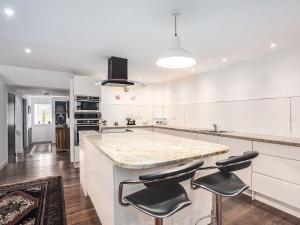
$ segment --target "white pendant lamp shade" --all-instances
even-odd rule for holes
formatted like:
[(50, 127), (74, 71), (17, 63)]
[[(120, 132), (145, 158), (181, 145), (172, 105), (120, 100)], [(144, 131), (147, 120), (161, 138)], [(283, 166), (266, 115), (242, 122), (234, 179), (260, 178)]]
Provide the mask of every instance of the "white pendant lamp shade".
[(177, 35), (176, 26), (176, 14), (175, 17), (175, 35), (173, 36), (171, 48), (161, 55), (161, 56), (157, 61), (157, 65), (161, 67), (171, 69), (175, 69), (186, 68), (194, 66), (196, 62), (192, 54), (188, 51), (182, 48), (179, 36)]

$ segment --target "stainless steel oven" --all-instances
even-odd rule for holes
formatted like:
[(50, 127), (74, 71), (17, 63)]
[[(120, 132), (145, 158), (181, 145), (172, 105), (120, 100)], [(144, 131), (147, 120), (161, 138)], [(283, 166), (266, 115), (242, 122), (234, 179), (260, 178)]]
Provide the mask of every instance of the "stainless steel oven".
[(75, 112), (74, 116), (75, 122), (75, 145), (79, 145), (79, 131), (92, 130), (94, 130), (100, 132), (101, 125), (100, 98), (101, 97), (95, 96), (75, 96)]
[(79, 133), (80, 131), (93, 130), (99, 132), (100, 132), (101, 126), (101, 120), (96, 118), (97, 119), (76, 119), (75, 122), (75, 145), (79, 145)]
[(75, 99), (75, 114), (76, 112), (91, 113), (95, 113), (100, 112), (100, 97), (90, 96), (76, 96)]

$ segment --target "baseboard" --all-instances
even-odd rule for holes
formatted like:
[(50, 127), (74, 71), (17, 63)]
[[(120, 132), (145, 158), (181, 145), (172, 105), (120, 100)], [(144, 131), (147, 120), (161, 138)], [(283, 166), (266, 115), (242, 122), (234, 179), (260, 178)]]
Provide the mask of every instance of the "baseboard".
[(8, 163), (8, 160), (6, 160), (1, 163), (0, 164), (0, 170), (5, 167)]

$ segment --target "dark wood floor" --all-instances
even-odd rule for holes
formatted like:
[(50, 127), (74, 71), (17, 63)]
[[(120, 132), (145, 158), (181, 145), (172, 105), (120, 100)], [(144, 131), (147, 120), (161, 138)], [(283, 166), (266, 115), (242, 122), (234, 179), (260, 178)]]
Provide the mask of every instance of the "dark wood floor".
[[(66, 212), (68, 225), (101, 225), (91, 201), (85, 197), (81, 189), (79, 179), (79, 169), (75, 169), (72, 163), (69, 162), (69, 155), (66, 151), (61, 153), (45, 154), (38, 154), (20, 159), (18, 163), (10, 163), (0, 171), (0, 185), (3, 184), (26, 181), (48, 176), (55, 176), (59, 175), (63, 178)], [(225, 199), (223, 207), (224, 220), (224, 225), (300, 225), (300, 219), (296, 218), (257, 201), (252, 202), (249, 198), (241, 194), (238, 198)]]

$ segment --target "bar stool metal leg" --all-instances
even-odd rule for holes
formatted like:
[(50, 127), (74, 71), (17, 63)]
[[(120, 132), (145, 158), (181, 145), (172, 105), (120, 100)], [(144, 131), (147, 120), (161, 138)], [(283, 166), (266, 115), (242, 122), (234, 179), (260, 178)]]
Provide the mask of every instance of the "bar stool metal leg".
[(222, 225), (222, 197), (221, 195), (213, 194), (215, 195), (214, 197), (215, 199), (214, 212), (215, 210), (214, 214), (215, 218), (214, 219), (215, 225)]
[(163, 225), (163, 219), (161, 218), (155, 218), (155, 225)]

